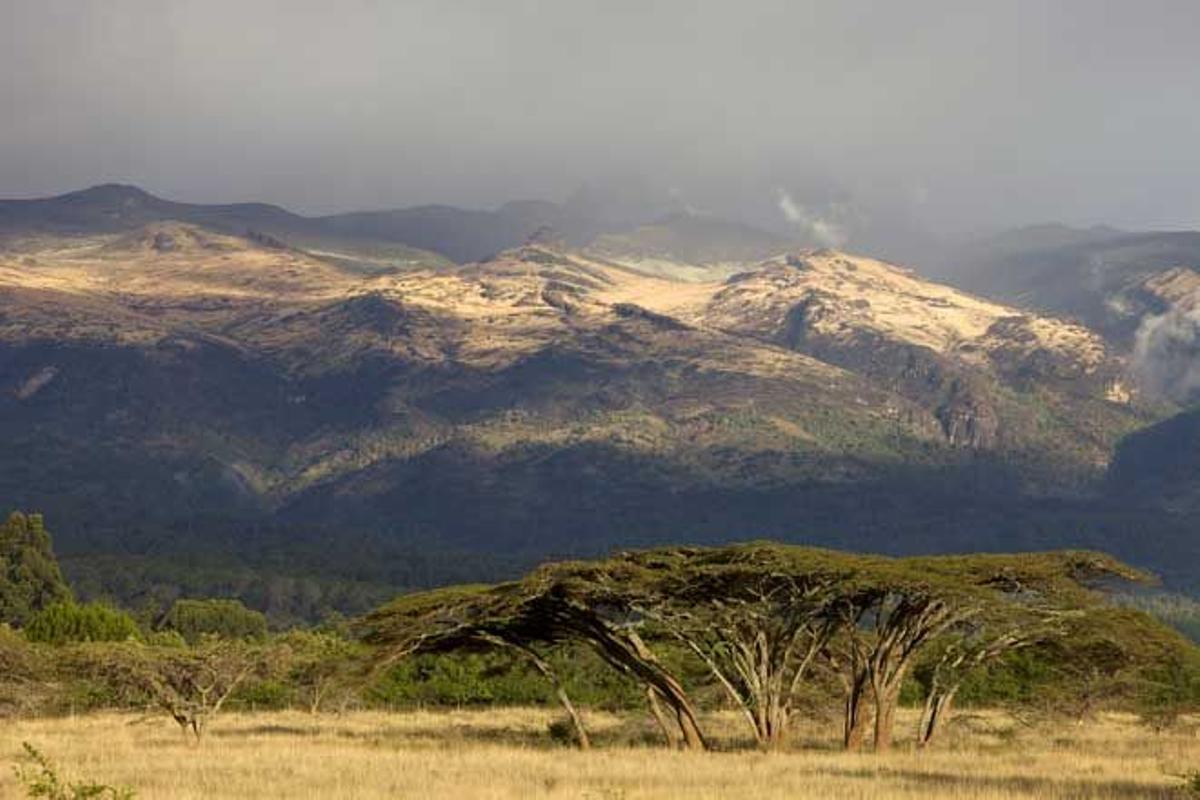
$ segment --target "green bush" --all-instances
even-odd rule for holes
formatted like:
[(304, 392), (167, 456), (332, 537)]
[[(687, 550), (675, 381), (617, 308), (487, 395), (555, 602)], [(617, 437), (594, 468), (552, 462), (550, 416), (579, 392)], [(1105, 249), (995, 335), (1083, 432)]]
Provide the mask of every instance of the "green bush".
[(71, 602), (60, 602), (39, 611), (30, 619), (24, 630), (27, 638), (31, 641), (58, 645), (81, 642), (121, 641), (140, 638), (140, 631), (136, 623), (129, 614), (101, 603), (78, 604)]
[(267, 679), (248, 682), (236, 690), (230, 701), (230, 707), (245, 710), (259, 711), (288, 709), (295, 704), (295, 693), (291, 685), (279, 680)]
[(159, 627), (163, 629), (178, 632), (190, 645), (209, 635), (225, 639), (238, 639), (261, 640), (267, 635), (267, 621), (262, 613), (248, 608), (237, 599), (182, 599), (175, 602)]
[[(374, 704), (390, 707), (485, 705), (540, 705), (557, 704), (552, 685), (522, 657), (504, 649), (473, 653), (425, 654), (405, 659), (389, 670), (368, 689), (367, 699)], [(613, 710), (644, 707), (645, 700), (636, 683), (613, 670), (587, 649), (562, 648), (550, 654), (549, 661), (573, 700), (582, 705)]]
[(532, 669), (525, 669), (505, 653), (461, 653), (447, 655), (421, 655), (400, 662), (372, 687), (370, 694), (373, 700), (388, 706), (513, 704), (544, 704), (548, 693)]

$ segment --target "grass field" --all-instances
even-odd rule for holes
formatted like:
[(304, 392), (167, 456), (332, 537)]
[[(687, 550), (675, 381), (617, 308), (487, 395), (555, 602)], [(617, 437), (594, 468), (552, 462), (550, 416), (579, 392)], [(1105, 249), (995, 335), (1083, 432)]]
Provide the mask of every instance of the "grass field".
[(918, 754), (902, 739), (896, 752), (883, 756), (839, 753), (824, 727), (798, 730), (791, 751), (769, 754), (746, 749), (732, 716), (708, 720), (720, 753), (671, 752), (658, 746), (645, 720), (595, 713), (587, 716), (598, 746), (585, 754), (552, 741), (546, 727), (557, 715), (542, 709), (499, 709), (449, 712), (362, 713), (310, 716), (300, 713), (227, 714), (216, 721), (204, 743), (191, 745), (166, 718), (105, 714), (69, 718), (8, 721), (0, 729), (0, 798), (24, 796), (10, 766), (20, 763), (23, 740), (32, 743), (59, 766), (65, 777), (132, 786), (141, 798), (203, 799), (246, 798), (586, 798), (596, 800), (672, 797), (703, 798), (1039, 798), (1045, 800), (1183, 798), (1182, 781), (1173, 774), (1200, 768), (1200, 740), (1195, 723), (1157, 736), (1128, 717), (1108, 716), (1094, 723), (1030, 727), (997, 712), (963, 716), (953, 723), (941, 745)]

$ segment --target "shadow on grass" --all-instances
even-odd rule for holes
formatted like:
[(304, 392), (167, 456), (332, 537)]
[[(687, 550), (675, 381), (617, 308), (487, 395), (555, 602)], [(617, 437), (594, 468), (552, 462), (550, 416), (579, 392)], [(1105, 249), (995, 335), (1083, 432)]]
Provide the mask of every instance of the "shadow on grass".
[(232, 739), (265, 736), (311, 737), (338, 733), (337, 729), (331, 729), (314, 724), (309, 726), (273, 724), (258, 725), (231, 729), (214, 727), (204, 735), (214, 738), (228, 738)]
[[(449, 724), (436, 727), (399, 727), (355, 728), (313, 723), (313, 725), (272, 723), (237, 727), (214, 726), (205, 734), (205, 738), (239, 740), (267, 737), (316, 738), (335, 738), (359, 741), (375, 745), (396, 744), (417, 744), (428, 747), (443, 747), (466, 743), (501, 745), (546, 750), (572, 748), (573, 744), (552, 734), (549, 728), (516, 728), (505, 725), (472, 724), (466, 725)], [(660, 730), (650, 721), (626, 720), (620, 724), (588, 729), (589, 736), (595, 748), (666, 748), (666, 743)], [(717, 752), (742, 752), (756, 750), (753, 741), (743, 738), (715, 736), (710, 738), (710, 748)]]
[(1181, 789), (1153, 786), (1128, 780), (1096, 781), (1045, 778), (1026, 776), (994, 776), (888, 769), (863, 769), (821, 769), (822, 773), (839, 777), (877, 781), (883, 779), (901, 780), (917, 787), (942, 790), (951, 789), (956, 794), (996, 793), (1037, 797), (1104, 798), (1108, 800), (1179, 800), (1187, 796)]

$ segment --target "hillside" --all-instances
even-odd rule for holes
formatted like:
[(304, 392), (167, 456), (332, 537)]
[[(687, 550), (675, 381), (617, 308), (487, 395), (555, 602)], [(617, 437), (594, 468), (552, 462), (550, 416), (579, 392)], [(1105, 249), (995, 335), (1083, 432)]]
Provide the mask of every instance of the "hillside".
[(1164, 287), (1163, 276), (1171, 272), (1192, 275), (1186, 294), (1195, 295), (1195, 271), (1200, 268), (1200, 232), (1126, 232), (1104, 227), (1077, 229), (1053, 224), (1015, 230), (969, 244), (950, 253), (937, 268), (937, 274), (971, 290), (1044, 312), (1078, 319), (1121, 347), (1131, 348), (1140, 325), (1147, 316), (1161, 314), (1172, 308), (1183, 288), (1177, 280)]
[[(671, 281), (559, 244), (530, 244), (479, 263), (372, 272), (275, 241), (183, 220), (82, 231), (41, 227), (10, 234), (0, 255), (0, 429), (9, 444), (0, 471), (0, 493), (12, 506), (46, 509), (74, 577), (96, 590), (123, 592), (121, 581), (171, 584), (175, 558), (190, 559), (189, 581), (251, 568), (237, 591), (258, 592), (262, 571), (289, 577), (279, 592), (370, 592), (386, 587), (491, 576), (550, 553), (591, 553), (620, 544), (676, 540), (713, 541), (764, 535), (894, 551), (1003, 548), (1072, 542), (1119, 437), (1151, 421), (1123, 376), (1123, 362), (1091, 331), (933, 284), (900, 267), (831, 251), (790, 251), (722, 280)], [(1090, 543), (1109, 545), (1119, 531), (1089, 528)], [(1121, 540), (1113, 549), (1138, 562), (1137, 543)], [(1161, 552), (1138, 563), (1170, 563)]]
[(236, 236), (256, 238), (267, 246), (301, 248), (334, 263), (366, 272), (391, 271), (446, 263), (446, 256), (411, 244), (401, 237), (372, 236), (359, 232), (343, 233), (335, 217), (304, 217), (275, 206), (259, 203), (217, 204), (213, 205), (182, 203), (162, 199), (136, 187), (118, 184), (107, 184), (55, 197), (29, 200), (0, 200), (0, 250), (21, 253), (30, 246), (37, 247), (38, 238), (73, 237), (134, 232), (152, 223), (181, 222)]

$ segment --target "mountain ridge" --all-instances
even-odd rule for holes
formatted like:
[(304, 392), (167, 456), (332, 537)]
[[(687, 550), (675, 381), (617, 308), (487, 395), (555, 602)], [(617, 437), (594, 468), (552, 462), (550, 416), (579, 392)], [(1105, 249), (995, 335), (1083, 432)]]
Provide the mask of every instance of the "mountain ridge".
[[(1027, 543), (1063, 543), (1063, 534), (1037, 527), (1049, 515), (1088, 516), (1099, 498), (1106, 469), (1120, 437), (1155, 420), (1125, 381), (1126, 359), (1085, 327), (963, 293), (892, 264), (834, 251), (791, 248), (728, 276), (681, 282), (546, 237), (468, 264), (430, 263), (394, 270), (363, 270), (258, 232), (232, 233), (185, 221), (153, 220), (127, 229), (10, 235), (0, 258), (0, 428), (12, 445), (0, 468), (0, 495), (58, 515), (66, 555), (77, 563), (113, 558), (122, 530), (137, 526), (155, 553), (214, 540), (246, 558), (269, 559), (253, 533), (243, 540), (228, 531), (292, 530), (275, 545), (281, 555), (341, 537), (377, 557), (328, 569), (387, 582), (399, 575), (383, 556), (419, 546), (527, 558), (651, 541), (768, 535), (856, 546), (933, 549), (1003, 546), (1004, 536), (1031, 536)], [(199, 518), (205, 531), (167, 543)]]

